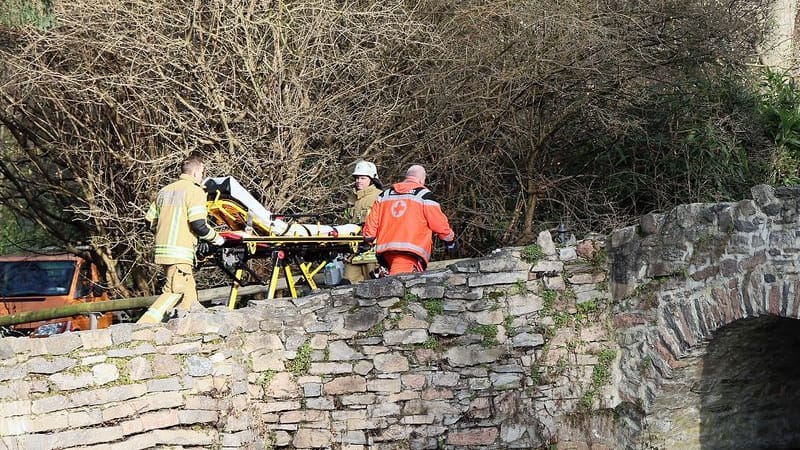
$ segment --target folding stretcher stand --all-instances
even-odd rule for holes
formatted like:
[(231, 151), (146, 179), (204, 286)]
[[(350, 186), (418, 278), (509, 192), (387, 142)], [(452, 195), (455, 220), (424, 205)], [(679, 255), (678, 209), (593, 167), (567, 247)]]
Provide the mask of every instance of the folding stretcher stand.
[(227, 229), (219, 232), (226, 240), (226, 245), (208, 257), (229, 276), (234, 280), (228, 306), (233, 310), (239, 287), (249, 283), (242, 279), (245, 271), (259, 284), (266, 284), (247, 264), (250, 259), (271, 259), (273, 265), (268, 287), (268, 298), (274, 298), (281, 271), (285, 274), (287, 286), (293, 298), (297, 297), (296, 283), (300, 281), (292, 275), (291, 264), (297, 264), (302, 274), (302, 278), (312, 290), (318, 289), (313, 278), (332, 258), (341, 253), (356, 253), (358, 246), (363, 240), (360, 226), (355, 224), (333, 226), (316, 224), (289, 223), (272, 214), (232, 177), (209, 178), (204, 182), (208, 196), (207, 207), (209, 218), (217, 227)]

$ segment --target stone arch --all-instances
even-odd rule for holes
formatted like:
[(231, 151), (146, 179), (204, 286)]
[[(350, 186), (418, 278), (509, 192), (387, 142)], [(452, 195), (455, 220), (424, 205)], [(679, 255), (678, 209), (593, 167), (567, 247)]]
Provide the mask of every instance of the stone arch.
[(620, 230), (612, 235), (609, 251), (613, 294), (616, 301), (615, 320), (621, 352), (620, 377), (617, 384), (619, 405), (628, 405), (638, 421), (649, 413), (664, 383), (722, 329), (744, 319), (764, 317), (795, 319), (800, 318), (800, 271), (796, 262), (799, 245), (797, 235), (800, 192), (797, 188), (777, 188), (761, 185), (750, 190), (754, 199), (731, 203), (682, 205), (665, 214), (652, 214), (642, 217), (638, 225)]

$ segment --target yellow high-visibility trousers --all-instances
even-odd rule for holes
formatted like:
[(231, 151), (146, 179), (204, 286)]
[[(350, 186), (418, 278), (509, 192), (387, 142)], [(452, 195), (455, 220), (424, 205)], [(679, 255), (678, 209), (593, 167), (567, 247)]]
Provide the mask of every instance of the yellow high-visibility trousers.
[(176, 306), (181, 299), (180, 309), (189, 310), (192, 306), (198, 300), (195, 282), (190, 264), (174, 264), (165, 266), (165, 272), (166, 280), (162, 292), (163, 292), (150, 307), (137, 323), (158, 323), (162, 321), (165, 313)]
[(181, 294), (167, 293), (162, 293), (145, 313), (136, 323), (145, 324), (160, 323), (163, 319), (164, 314), (170, 309), (174, 308), (177, 303), (181, 300), (182, 296)]

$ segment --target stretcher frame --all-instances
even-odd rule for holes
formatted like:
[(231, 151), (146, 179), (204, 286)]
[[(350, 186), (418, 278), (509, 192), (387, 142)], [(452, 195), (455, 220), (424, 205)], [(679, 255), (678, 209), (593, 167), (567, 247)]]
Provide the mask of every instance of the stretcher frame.
[[(263, 284), (268, 286), (268, 299), (274, 299), (281, 273), (283, 273), (292, 298), (297, 298), (297, 282), (304, 281), (312, 291), (318, 289), (313, 277), (323, 269), (325, 265), (339, 254), (353, 254), (358, 252), (359, 245), (364, 241), (360, 233), (340, 236), (336, 233), (324, 235), (320, 234), (306, 236), (272, 233), (270, 226), (252, 214), (237, 200), (223, 197), (218, 190), (207, 202), (208, 215), (213, 223), (228, 229), (219, 233), (227, 240), (224, 246), (215, 250), (211, 255), (198, 255), (198, 263), (211, 261), (232, 279), (231, 291), (228, 302), (228, 308), (234, 309), (239, 287), (254, 284)], [(272, 263), (272, 273), (267, 283), (246, 264), (253, 259), (270, 259)], [(303, 278), (296, 278), (291, 269), (292, 264), (297, 265)], [(245, 271), (256, 281), (250, 282), (243, 279)], [(323, 228), (318, 222), (315, 229), (319, 230)]]

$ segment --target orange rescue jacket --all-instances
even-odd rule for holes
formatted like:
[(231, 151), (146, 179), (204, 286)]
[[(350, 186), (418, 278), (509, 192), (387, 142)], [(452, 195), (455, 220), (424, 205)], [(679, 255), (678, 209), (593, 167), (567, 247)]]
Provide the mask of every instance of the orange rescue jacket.
[(451, 241), (456, 237), (438, 203), (433, 199), (431, 191), (421, 184), (416, 177), (407, 177), (404, 181), (393, 185), (378, 196), (366, 220), (363, 230), (364, 238), (375, 238), (377, 254), (396, 251), (411, 253), (420, 257), (426, 265), (430, 258), (432, 247), (432, 233), (436, 233), (442, 241)]

